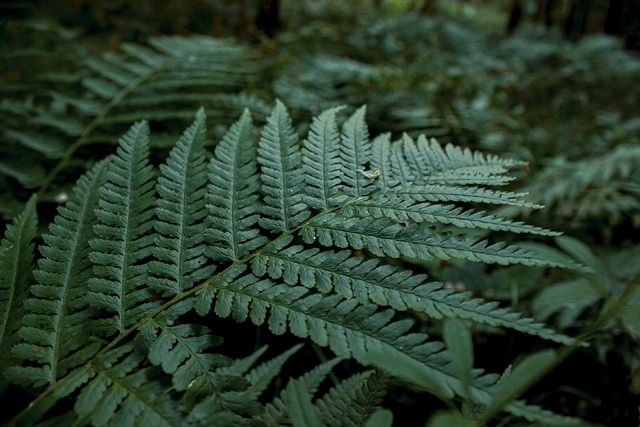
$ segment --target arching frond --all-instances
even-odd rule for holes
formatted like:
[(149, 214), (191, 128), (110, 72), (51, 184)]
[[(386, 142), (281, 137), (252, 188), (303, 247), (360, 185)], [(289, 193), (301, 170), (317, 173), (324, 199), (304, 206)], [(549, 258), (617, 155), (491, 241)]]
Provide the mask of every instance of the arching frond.
[[(22, 213), (15, 218), (7, 228), (0, 244), (0, 373), (6, 373), (7, 369), (14, 368), (19, 362), (10, 350), (19, 342), (17, 334), (26, 313), (24, 302), (29, 293), (29, 286), (32, 279), (31, 275), (34, 253), (34, 247), (33, 240), (36, 234), (37, 218), (35, 207), (36, 199), (34, 195), (29, 201)], [(0, 392), (4, 391), (8, 384), (2, 374), (0, 380)]]
[(104, 184), (109, 161), (104, 161), (97, 164), (84, 176), (78, 182), (65, 206), (59, 208), (57, 217), (43, 238), (45, 244), (39, 248), (43, 258), (38, 261), (39, 268), (34, 274), (38, 282), (31, 287), (31, 297), (24, 303), (27, 311), (20, 334), (23, 342), (14, 347), (15, 354), (29, 362), (28, 366), (23, 366), (12, 371), (12, 375), (35, 386), (53, 383), (93, 356), (100, 346), (97, 342), (87, 343), (90, 333), (88, 325), (92, 312), (86, 308), (85, 296), (88, 283), (92, 275), (92, 265), (89, 259), (89, 241), (95, 237), (93, 227), (97, 220), (93, 210), (98, 206), (99, 188)]
[(147, 45), (121, 43), (119, 52), (108, 51), (99, 57), (79, 56), (77, 49), (69, 49), (56, 55), (57, 60), (48, 69), (68, 70), (71, 62), (75, 67), (75, 74), (47, 78), (45, 89), (34, 98), (31, 93), (25, 100), (14, 101), (1, 107), (7, 115), (0, 158), (0, 176), (10, 177), (21, 182), (5, 193), (9, 200), (24, 201), (24, 188), (36, 188), (41, 196), (52, 198), (59, 193), (57, 176), (61, 173), (88, 168), (93, 161), (82, 148), (88, 145), (113, 144), (113, 136), (124, 132), (132, 122), (144, 120), (172, 122), (165, 129), (165, 139), (170, 138), (172, 143), (179, 130), (174, 126), (192, 120), (194, 110), (201, 106), (207, 109), (209, 119), (219, 126), (230, 125), (245, 108), (251, 108), (254, 114), (262, 119), (269, 113), (269, 107), (261, 98), (247, 92), (259, 81), (259, 73), (264, 67), (264, 62), (257, 59), (254, 50), (230, 40), (215, 39), (207, 36), (166, 36), (151, 39)]
[(306, 287), (314, 288), (323, 293), (335, 293), (346, 299), (356, 298), (361, 304), (374, 303), (380, 306), (388, 306), (400, 311), (411, 309), (437, 319), (445, 317), (458, 317), (485, 324), (510, 328), (564, 344), (574, 344), (576, 340), (559, 333), (532, 319), (499, 307), (497, 303), (474, 298), (468, 293), (457, 293), (437, 282), (426, 282), (426, 275), (412, 273), (408, 270), (402, 270), (376, 259), (365, 260), (361, 257), (353, 256), (350, 251), (321, 251), (316, 248), (306, 249), (302, 246), (294, 245), (281, 248), (271, 247), (252, 260), (252, 272), (259, 277), (268, 274), (271, 279), (281, 279), (289, 285), (301, 284)]
[[(308, 393), (312, 396), (317, 392), (318, 388), (335, 366), (339, 363), (340, 359), (336, 358), (320, 364), (296, 379), (302, 384)], [(288, 416), (287, 407), (284, 401), (283, 391), (279, 396), (275, 397), (272, 402), (266, 404), (264, 413), (260, 415), (259, 420), (269, 427), (274, 426), (278, 426), (284, 424)]]
[[(312, 397), (334, 361), (296, 380), (264, 411), (258, 400), (299, 345), (252, 369), (262, 350), (239, 362), (211, 351), (223, 333), (196, 316), (212, 315), (265, 326), (273, 333), (307, 338), (339, 355), (401, 375), (414, 371), (419, 386), (444, 398), (458, 396), (482, 405), (491, 401), (496, 377), (474, 369), (463, 383), (442, 343), (420, 332), (405, 310), (435, 318), (460, 318), (501, 328), (509, 328), (564, 344), (577, 343), (531, 319), (466, 293), (459, 294), (428, 278), (404, 259), (431, 261), (459, 259), (485, 263), (577, 267), (548, 251), (474, 237), (492, 230), (552, 236), (557, 233), (469, 208), (468, 204), (532, 206), (521, 195), (488, 187), (503, 182), (511, 162), (408, 138), (391, 143), (387, 135), (370, 141), (362, 107), (346, 120), (339, 135), (335, 109), (327, 111), (312, 124), (310, 133), (300, 145), (285, 106), (277, 102), (256, 144), (249, 111), (229, 129), (206, 168), (204, 112), (200, 111), (160, 169), (157, 184), (149, 158), (149, 127), (139, 122), (121, 139), (117, 154), (82, 179), (46, 236), (31, 298), (25, 302), (28, 313), (15, 350), (26, 362), (12, 371), (14, 383), (31, 386), (38, 395), (15, 421), (33, 423), (64, 396), (75, 398), (74, 414), (64, 414), (80, 425), (243, 425), (287, 423), (287, 413), (299, 421), (286, 403), (313, 408)], [(375, 407), (381, 387), (363, 376), (337, 387), (318, 402), (326, 423), (364, 424)], [(511, 402), (504, 409), (538, 422), (562, 419), (523, 402)], [(124, 82), (134, 70), (105, 70), (102, 77)], [(158, 52), (136, 51), (146, 65), (163, 60)], [(160, 49), (167, 54), (181, 42), (174, 40)], [(171, 85), (171, 81), (159, 79), (156, 86)]]
[(244, 377), (251, 385), (244, 394), (254, 399), (261, 395), (271, 382), (280, 372), (283, 366), (291, 356), (297, 352), (303, 345), (299, 344), (280, 354), (274, 358), (257, 366), (247, 373)]

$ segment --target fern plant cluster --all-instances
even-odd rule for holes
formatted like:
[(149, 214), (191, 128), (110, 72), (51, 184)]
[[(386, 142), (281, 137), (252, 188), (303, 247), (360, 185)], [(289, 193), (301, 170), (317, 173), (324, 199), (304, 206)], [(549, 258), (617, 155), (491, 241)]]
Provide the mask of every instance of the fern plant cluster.
[[(0, 123), (4, 143), (1, 149), (0, 180), (6, 201), (0, 212), (10, 218), (32, 190), (37, 190), (41, 201), (52, 202), (68, 189), (68, 183), (78, 178), (77, 170), (84, 171), (92, 161), (106, 155), (111, 149), (112, 135), (124, 132), (133, 121), (147, 119), (165, 135), (154, 140), (154, 148), (170, 147), (198, 105), (207, 108), (209, 117), (222, 127), (214, 129), (217, 135), (249, 106), (257, 117), (265, 118), (268, 110), (261, 98), (246, 92), (251, 87), (259, 94), (257, 87), (264, 65), (257, 59), (254, 51), (233, 41), (206, 37), (157, 37), (146, 46), (124, 42), (117, 53), (109, 51), (98, 57), (88, 56), (76, 45), (77, 34), (67, 30), (69, 34), (58, 43), (70, 49), (51, 59), (48, 52), (40, 52), (32, 46), (23, 47), (25, 54), (44, 62), (42, 70), (56, 70), (21, 78), (25, 82), (7, 86), (15, 89), (0, 105)], [(5, 66), (21, 73), (20, 63), (9, 57)], [(53, 27), (60, 33), (65, 28)], [(30, 27), (27, 21), (22, 27)]]
[[(475, 230), (554, 236), (555, 232), (497, 216), (469, 206), (496, 205), (533, 206), (521, 194), (493, 189), (510, 181), (508, 171), (520, 163), (437, 143), (427, 138), (391, 140), (389, 133), (370, 138), (363, 106), (339, 125), (337, 107), (315, 117), (303, 141), (295, 134), (287, 108), (278, 101), (259, 134), (247, 110), (210, 153), (206, 153), (205, 115), (202, 109), (156, 172), (149, 159), (149, 125), (138, 121), (120, 140), (117, 153), (95, 164), (78, 182), (51, 224), (35, 256), (36, 196), (7, 229), (0, 254), (2, 391), (23, 388), (30, 396), (28, 405), (9, 413), (12, 425), (30, 425), (44, 418), (50, 423), (90, 425), (389, 425), (390, 413), (378, 409), (389, 377), (373, 370), (353, 375), (318, 397), (318, 386), (340, 359), (352, 359), (405, 379), (441, 398), (461, 398), (478, 409), (468, 422), (492, 416), (500, 409), (532, 422), (577, 425), (581, 422), (515, 399), (525, 383), (518, 369), (499, 377), (474, 368), (467, 327), (458, 319), (536, 336), (559, 344), (578, 345), (577, 341), (518, 313), (450, 289), (398, 260), (432, 261), (458, 259), (491, 264), (580, 268), (565, 257), (473, 236)], [(331, 350), (339, 358), (322, 363), (271, 396), (260, 396), (299, 346), (255, 367), (262, 349), (244, 359), (233, 359), (214, 350), (228, 332), (220, 330), (210, 315), (266, 326), (274, 335), (289, 333)], [(451, 321), (445, 331), (445, 344), (415, 329), (414, 314)], [(550, 353), (531, 360), (531, 366), (556, 362)]]

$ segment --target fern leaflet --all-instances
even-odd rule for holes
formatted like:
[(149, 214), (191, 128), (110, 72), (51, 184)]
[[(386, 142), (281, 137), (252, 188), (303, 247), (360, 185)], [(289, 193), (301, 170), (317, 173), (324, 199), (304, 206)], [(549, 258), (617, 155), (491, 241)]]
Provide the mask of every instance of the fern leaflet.
[[(34, 246), (32, 242), (36, 233), (37, 219), (35, 207), (36, 198), (32, 197), (27, 204), (23, 212), (14, 219), (7, 229), (0, 245), (0, 373), (6, 373), (8, 369), (15, 369), (18, 362), (10, 350), (19, 343), (17, 333), (25, 313), (24, 302), (28, 295), (28, 287), (31, 280), (31, 272), (34, 254)], [(0, 380), (0, 393), (9, 385), (2, 374)]]
[(38, 283), (30, 287), (32, 296), (24, 303), (28, 313), (24, 319), (24, 325), (20, 332), (23, 342), (14, 347), (14, 353), (21, 358), (32, 362), (31, 366), (16, 368), (11, 374), (18, 378), (22, 378), (35, 386), (53, 383), (72, 369), (82, 364), (95, 354), (99, 346), (96, 342), (87, 345), (88, 334), (87, 325), (92, 312), (86, 309), (84, 298), (92, 267), (89, 257), (90, 248), (89, 243), (94, 236), (93, 227), (96, 222), (94, 211), (98, 204), (98, 190), (104, 182), (109, 162), (104, 161), (97, 164), (79, 180), (66, 205), (60, 208), (54, 222), (50, 227), (50, 233), (43, 236), (45, 244), (39, 248), (44, 258), (38, 261), (39, 268), (34, 274)]
[(206, 262), (204, 241), (205, 225), (204, 221), (207, 215), (205, 204), (205, 197), (207, 189), (206, 161), (204, 152), (205, 124), (205, 113), (201, 109), (196, 115), (195, 122), (185, 132), (172, 150), (166, 164), (161, 165), (162, 176), (158, 180), (156, 188), (159, 196), (156, 209), (157, 220), (155, 226), (158, 235), (154, 254), (159, 260), (149, 264), (150, 272), (156, 276), (152, 286), (164, 293), (173, 296), (178, 295), (192, 287), (202, 279), (211, 273), (211, 269), (203, 266)]
[(93, 251), (90, 255), (90, 259), (95, 265), (95, 277), (90, 279), (89, 284), (91, 291), (87, 296), (87, 301), (98, 308), (104, 309), (113, 314), (111, 318), (101, 319), (101, 323), (108, 333), (123, 331), (148, 313), (155, 304), (145, 302), (152, 294), (149, 288), (144, 286), (147, 266), (141, 263), (151, 253), (154, 236), (147, 233), (153, 228), (154, 184), (152, 167), (148, 164), (149, 142), (149, 130), (146, 123), (139, 122), (123, 137), (117, 155), (112, 158), (107, 171), (107, 181), (100, 191), (99, 208), (95, 211), (100, 223), (95, 225), (96, 238), (89, 241)]
[(303, 175), (301, 166), (302, 160), (299, 146), (291, 124), (291, 119), (284, 105), (278, 101), (261, 134), (258, 151), (258, 162), (261, 167), (262, 190), (265, 204), (263, 211), (266, 218), (261, 218), (260, 225), (272, 232), (282, 232), (294, 228), (308, 217), (306, 206), (302, 201)]

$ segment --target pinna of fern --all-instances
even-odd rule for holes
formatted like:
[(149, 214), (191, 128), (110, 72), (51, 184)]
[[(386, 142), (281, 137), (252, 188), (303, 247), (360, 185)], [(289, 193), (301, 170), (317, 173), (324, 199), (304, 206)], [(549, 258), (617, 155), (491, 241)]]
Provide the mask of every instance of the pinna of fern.
[[(175, 141), (176, 133), (168, 122), (184, 124), (192, 118), (194, 109), (200, 104), (207, 108), (209, 119), (227, 125), (247, 107), (251, 107), (255, 114), (264, 117), (269, 111), (268, 106), (257, 97), (241, 91), (253, 86), (263, 66), (251, 49), (231, 41), (202, 36), (196, 37), (167, 36), (150, 39), (148, 45), (122, 43), (119, 53), (109, 52), (97, 58), (78, 57), (70, 47), (55, 57), (60, 61), (72, 61), (78, 73), (44, 73), (47, 84), (30, 87), (31, 93), (40, 93), (36, 100), (32, 96), (8, 100), (0, 105), (3, 120), (0, 124), (0, 184), (4, 185), (6, 202), (0, 206), (0, 214), (8, 217), (25, 193), (23, 189), (37, 189), (40, 200), (52, 200), (59, 192), (64, 180), (58, 177), (72, 163), (88, 169), (92, 152), (109, 149), (100, 146), (113, 143), (112, 132), (123, 132), (132, 122), (142, 119), (167, 123), (168, 135), (158, 135), (153, 142), (155, 146), (167, 146)], [(57, 63), (45, 69), (66, 69)], [(87, 145), (92, 148), (87, 157)]]
[[(264, 324), (275, 334), (290, 333), (331, 349), (336, 355), (368, 363), (372, 352), (409, 363), (435, 386), (430, 390), (443, 397), (460, 396), (479, 404), (489, 404), (496, 377), (475, 369), (463, 387), (443, 343), (415, 331), (412, 319), (397, 314), (411, 309), (433, 318), (460, 318), (535, 335), (562, 344), (576, 344), (575, 340), (521, 315), (465, 294), (456, 294), (392, 258), (410, 258), (429, 261), (455, 258), (487, 263), (575, 267), (544, 253), (502, 243), (489, 243), (466, 232), (475, 229), (546, 235), (557, 233), (468, 208), (465, 204), (529, 205), (520, 194), (494, 190), (490, 186), (508, 181), (507, 172), (515, 162), (407, 136), (392, 142), (386, 134), (371, 140), (361, 107), (339, 127), (336, 108), (323, 113), (312, 122), (308, 136), (300, 143), (285, 106), (278, 101), (257, 139), (249, 112), (245, 112), (220, 142), (207, 165), (204, 144), (205, 115), (202, 109), (175, 145), (156, 180), (148, 159), (149, 127), (143, 122), (135, 124), (120, 142), (117, 153), (94, 166), (79, 182), (45, 236), (38, 265), (22, 308), (10, 297), (20, 286), (3, 282), (2, 311), (25, 309), (18, 341), (13, 347), (14, 358), (2, 374), (5, 381), (35, 390), (35, 399), (14, 418), (14, 424), (27, 424), (44, 416), (59, 398), (75, 399), (72, 417), (80, 424), (199, 425), (215, 415), (223, 426), (265, 422), (265, 413), (255, 399), (261, 392), (257, 376), (234, 371), (232, 359), (210, 351), (219, 342), (205, 325), (193, 320), (194, 312)], [(573, 425), (578, 421), (514, 400), (503, 408), (528, 420)], [(3, 243), (2, 266), (11, 275), (23, 274), (28, 255), (20, 262), (9, 261), (16, 243)], [(34, 204), (16, 222), (34, 217)], [(14, 234), (9, 233), (7, 242), (28, 239)]]

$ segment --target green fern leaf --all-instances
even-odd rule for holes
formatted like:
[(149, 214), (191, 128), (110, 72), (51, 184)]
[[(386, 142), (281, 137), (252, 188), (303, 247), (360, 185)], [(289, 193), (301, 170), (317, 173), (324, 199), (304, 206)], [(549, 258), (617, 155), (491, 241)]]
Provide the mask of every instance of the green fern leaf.
[(37, 152), (42, 154), (46, 157), (52, 159), (57, 159), (63, 156), (65, 149), (64, 143), (57, 139), (52, 137), (44, 137), (44, 136), (29, 132), (23, 132), (12, 130), (8, 130), (4, 132), (5, 136), (11, 139), (15, 139), (23, 145)]
[(320, 420), (320, 416), (316, 407), (312, 404), (310, 395), (302, 384), (295, 379), (291, 379), (284, 391), (284, 398), (289, 411), (289, 418), (294, 427), (324, 427)]
[(194, 286), (197, 282), (211, 273), (212, 269), (202, 266), (206, 263), (204, 238), (205, 226), (204, 220), (207, 215), (205, 200), (207, 179), (204, 149), (205, 127), (205, 113), (201, 109), (196, 115), (194, 123), (184, 133), (170, 153), (167, 165), (161, 165), (162, 176), (158, 180), (156, 188), (159, 196), (156, 209), (157, 220), (155, 228), (158, 233), (154, 255), (158, 260), (149, 264), (150, 273), (155, 275), (152, 286), (167, 295), (174, 296), (178, 295)]
[(253, 142), (253, 130), (250, 113), (245, 111), (240, 120), (233, 125), (216, 148), (215, 155), (209, 165), (209, 210), (213, 226), (207, 231), (211, 244), (208, 255), (215, 260), (237, 261), (265, 242), (265, 238), (259, 235), (258, 229), (254, 226), (258, 219), (255, 208), (258, 201), (258, 181), (256, 159), (256, 148)]
[(260, 225), (272, 232), (283, 232), (294, 228), (307, 218), (309, 214), (303, 201), (302, 189), (304, 179), (300, 149), (291, 124), (291, 118), (282, 102), (278, 101), (261, 134), (258, 151), (258, 162), (261, 167), (262, 190), (265, 204), (263, 208), (264, 217), (260, 219)]
[(149, 146), (149, 130), (146, 123), (141, 122), (134, 125), (121, 140), (117, 155), (112, 158), (107, 171), (107, 182), (100, 190), (99, 208), (96, 212), (99, 222), (95, 227), (96, 238), (89, 242), (93, 250), (90, 255), (91, 261), (96, 264), (94, 277), (89, 282), (90, 291), (86, 297), (88, 302), (98, 308), (106, 310), (114, 316), (100, 320), (107, 333), (123, 331), (151, 311), (156, 304), (144, 302), (153, 295), (149, 288), (145, 287), (147, 267), (140, 262), (150, 255), (154, 238), (150, 232), (153, 226), (154, 186), (153, 171), (148, 162)]
[(528, 193), (518, 193), (498, 191), (481, 187), (473, 186), (453, 186), (438, 184), (417, 184), (413, 185), (400, 185), (386, 191), (387, 194), (396, 196), (407, 197), (419, 202), (468, 202), (488, 204), (517, 206), (522, 207), (527, 207), (536, 209), (542, 206), (522, 200)]
[[(308, 393), (312, 396), (317, 392), (318, 388), (336, 365), (340, 362), (340, 358), (335, 358), (320, 364), (296, 379), (303, 385)], [(265, 405), (265, 409), (264, 413), (260, 415), (259, 420), (268, 427), (277, 426), (284, 424), (287, 418), (288, 413), (286, 404), (284, 401), (284, 390), (279, 396), (274, 398), (273, 401)]]
[(327, 214), (312, 219), (302, 231), (302, 237), (308, 244), (316, 240), (325, 246), (351, 247), (355, 249), (365, 248), (375, 255), (396, 258), (403, 256), (427, 261), (438, 260), (446, 260), (454, 258), (487, 263), (497, 263), (503, 265), (518, 263), (530, 266), (552, 266), (567, 267), (567, 265), (515, 245), (507, 246), (501, 243), (490, 244), (486, 241), (459, 235), (437, 233), (436, 229), (425, 224), (412, 224), (402, 225), (386, 218), (374, 219), (365, 218), (361, 219), (347, 218), (333, 214)]
[(307, 138), (303, 141), (302, 156), (305, 168), (305, 184), (306, 196), (305, 200), (313, 209), (325, 210), (335, 204), (334, 200), (340, 183), (339, 172), (340, 167), (338, 155), (338, 147), (340, 138), (335, 117), (342, 107), (327, 110), (313, 120)]
[(24, 160), (17, 157), (7, 156), (0, 160), (0, 173), (13, 178), (16, 180), (26, 188), (36, 188), (41, 184), (45, 177), (44, 168), (38, 164), (24, 164)]
[(22, 213), (17, 216), (7, 228), (0, 244), (0, 393), (8, 386), (5, 377), (8, 369), (16, 366), (19, 362), (11, 352), (11, 348), (19, 341), (17, 333), (25, 314), (24, 301), (28, 295), (33, 261), (34, 244), (32, 242), (36, 234), (37, 220), (35, 205), (37, 200), (33, 195)]
[(505, 170), (510, 167), (521, 166), (522, 162), (500, 158), (494, 155), (484, 155), (478, 152), (473, 152), (467, 148), (457, 147), (451, 144), (447, 144), (444, 148), (434, 139), (427, 140), (425, 136), (420, 136), (414, 145), (413, 140), (406, 135), (403, 139), (403, 144), (406, 149), (405, 154), (407, 159), (415, 159), (415, 161), (410, 165), (415, 176), (420, 177), (424, 177), (438, 172), (476, 166), (496, 166)]
[(383, 397), (386, 393), (387, 377), (379, 372), (369, 371), (364, 373), (353, 375), (332, 388), (320, 399), (316, 403), (324, 425), (330, 427), (364, 427), (370, 416), (378, 409)]
[[(453, 292), (415, 272), (413, 266), (399, 267), (386, 258), (413, 258), (429, 261), (455, 258), (485, 263), (564, 266), (568, 264), (545, 252), (472, 238), (468, 229), (511, 231), (547, 235), (552, 232), (456, 205), (471, 203), (528, 206), (521, 195), (482, 187), (507, 182), (505, 174), (514, 163), (420, 140), (405, 139), (392, 143), (386, 135), (370, 141), (362, 107), (347, 120), (338, 136), (334, 109), (317, 119), (304, 143), (298, 144), (286, 107), (277, 101), (256, 145), (248, 111), (230, 130), (218, 146), (205, 174), (204, 115), (201, 111), (171, 153), (156, 184), (149, 161), (148, 126), (138, 122), (121, 140), (118, 152), (105, 167), (105, 183), (87, 200), (86, 221), (78, 208), (68, 207), (73, 219), (59, 215), (43, 253), (41, 284), (35, 286), (32, 301), (65, 305), (61, 318), (80, 319), (88, 331), (76, 329), (73, 323), (59, 323), (70, 331), (61, 332), (56, 339), (68, 338), (71, 345), (50, 358), (50, 347), (37, 340), (51, 332), (30, 319), (19, 345), (39, 351), (25, 357), (22, 384), (49, 384), (34, 400), (33, 410), (26, 408), (17, 420), (37, 419), (61, 397), (72, 396), (78, 424), (241, 425), (286, 421), (287, 391), (264, 412), (256, 400), (295, 348), (245, 374), (261, 352), (233, 366), (228, 358), (210, 352), (218, 342), (201, 323), (192, 320), (192, 307), (201, 315), (209, 313), (266, 326), (275, 334), (291, 333), (331, 349), (337, 356), (375, 365), (372, 353), (407, 365), (403, 372), (416, 372), (429, 388), (446, 397), (459, 396), (484, 405), (491, 401), (495, 377), (473, 369), (463, 384), (443, 344), (413, 331), (416, 325), (399, 311), (414, 310), (435, 318), (460, 318), (521, 331), (571, 345), (573, 340), (495, 304)], [(54, 291), (53, 273), (66, 270), (66, 247), (59, 241), (71, 233), (73, 221), (85, 221), (81, 238), (84, 257), (75, 283), (85, 294), (65, 299), (45, 292)], [(326, 417), (341, 417), (363, 425), (375, 405), (365, 402), (370, 392), (345, 396), (367, 415), (339, 411)], [(157, 51), (141, 52), (141, 67), (150, 70), (186, 41), (172, 40)], [(307, 396), (308, 408), (327, 367), (297, 381), (296, 397)], [(506, 409), (534, 420), (552, 419), (548, 413), (520, 402), (510, 402)], [(101, 70), (101, 78), (116, 86), (136, 75), (133, 68)], [(193, 67), (192, 83), (205, 81), (203, 64)], [(170, 87), (167, 73), (146, 89)], [(443, 223), (453, 230), (442, 234), (437, 227)], [(49, 366), (58, 370), (41, 379)], [(337, 392), (328, 394), (324, 402), (334, 400)], [(94, 344), (78, 347), (79, 339)], [(177, 54), (176, 61), (189, 60)]]
[(400, 183), (414, 182), (416, 178), (411, 168), (407, 159), (404, 155), (402, 142), (396, 141), (390, 145), (391, 169), (388, 179), (393, 182), (394, 186)]
[(209, 329), (202, 325), (186, 324), (172, 325), (179, 314), (183, 314), (191, 309), (191, 304), (182, 304), (174, 306), (157, 317), (149, 320), (141, 327), (140, 332), (145, 342), (149, 352), (148, 356), (151, 363), (161, 367), (165, 373), (171, 374), (174, 388), (178, 391), (184, 391), (188, 388), (196, 389), (200, 397), (210, 395), (220, 391), (219, 381), (214, 372), (216, 368), (230, 364), (229, 358), (215, 354), (207, 353), (203, 351), (221, 343), (221, 339), (209, 334)]
[(365, 122), (366, 106), (359, 109), (344, 123), (339, 146), (340, 166), (340, 178), (343, 184), (342, 189), (345, 193), (351, 196), (357, 196), (368, 194), (371, 190), (373, 180), (366, 175), (366, 168), (371, 159), (372, 151), (368, 129)]
[(168, 379), (162, 376), (161, 370), (156, 366), (146, 367), (141, 366), (145, 358), (141, 352), (134, 350), (133, 344), (127, 344), (105, 353), (93, 361), (90, 368), (93, 378), (84, 386), (75, 403), (74, 409), (80, 420), (79, 424), (89, 423), (96, 426), (112, 425), (127, 426), (141, 425), (158, 426), (175, 426), (183, 424), (184, 419), (179, 408), (179, 402), (172, 398), (171, 394), (164, 392), (169, 388)]
[(454, 205), (447, 205), (428, 203), (416, 203), (412, 200), (408, 200), (383, 194), (376, 194), (367, 199), (356, 200), (343, 208), (342, 213), (347, 216), (371, 217), (376, 218), (388, 218), (398, 221), (413, 222), (417, 223), (448, 224), (461, 228), (467, 228), (535, 234), (550, 236), (557, 236), (561, 233), (526, 224), (520, 221), (514, 221), (481, 211), (465, 210)]
[(356, 298), (361, 304), (374, 303), (380, 306), (387, 306), (400, 311), (411, 309), (437, 319), (445, 317), (458, 317), (489, 325), (506, 327), (568, 345), (575, 344), (575, 340), (565, 335), (556, 332), (540, 323), (504, 308), (499, 308), (497, 303), (489, 302), (473, 297), (468, 293), (458, 293), (437, 282), (425, 282), (426, 276), (385, 264), (377, 259), (365, 260), (361, 257), (353, 256), (350, 251), (321, 251), (317, 248), (305, 249), (302, 245), (287, 246), (283, 247), (273, 246), (264, 251), (252, 260), (252, 272), (258, 276), (262, 276), (268, 273), (270, 278), (283, 280), (290, 285), (301, 284), (310, 288), (314, 288), (323, 293), (335, 293), (346, 299)]
[(250, 398), (257, 399), (264, 390), (268, 387), (270, 383), (280, 372), (283, 366), (288, 359), (302, 347), (302, 345), (298, 344), (274, 358), (256, 367), (246, 374), (244, 377), (251, 385), (244, 394)]
[[(393, 179), (394, 175), (393, 169), (395, 166), (392, 162), (392, 157), (395, 157), (395, 152), (392, 152), (390, 140), (391, 135), (388, 133), (377, 136), (372, 142), (371, 170), (378, 171), (379, 175), (376, 184), (377, 188), (383, 190), (397, 184)], [(408, 181), (413, 180), (413, 176), (404, 178)]]
[(363, 360), (369, 350), (374, 349), (384, 352), (401, 352), (426, 364), (432, 376), (449, 388), (459, 389), (456, 377), (446, 366), (448, 362), (439, 354), (443, 347), (442, 343), (434, 342), (426, 343), (427, 336), (419, 334), (406, 334), (412, 324), (411, 320), (392, 322), (393, 310), (377, 311), (374, 304), (361, 305), (355, 300), (344, 300), (336, 295), (308, 294), (304, 287), (293, 287), (277, 284), (269, 280), (261, 280), (249, 274), (228, 284), (221, 286), (212, 282), (207, 286), (217, 288), (219, 295), (213, 311), (222, 318), (233, 314), (236, 320), (242, 320), (248, 317), (257, 325), (267, 322), (271, 331), (276, 334), (283, 334), (288, 327), (295, 336), (308, 337), (321, 346), (329, 346), (334, 353), (345, 358), (353, 357), (357, 360)]
[(98, 204), (98, 189), (104, 184), (108, 160), (95, 165), (85, 176), (81, 177), (64, 207), (60, 207), (48, 234), (42, 236), (45, 244), (39, 248), (44, 257), (38, 261), (39, 268), (34, 274), (38, 283), (31, 287), (31, 297), (24, 303), (28, 313), (24, 318), (24, 325), (20, 332), (23, 342), (14, 347), (15, 354), (30, 363), (13, 371), (12, 375), (37, 387), (52, 383), (61, 378), (70, 370), (80, 365), (93, 356), (99, 347), (97, 342), (87, 344), (89, 334), (86, 325), (93, 312), (84, 308), (86, 288), (91, 274), (90, 249), (89, 242), (94, 236), (93, 227), (96, 221), (94, 210)]

